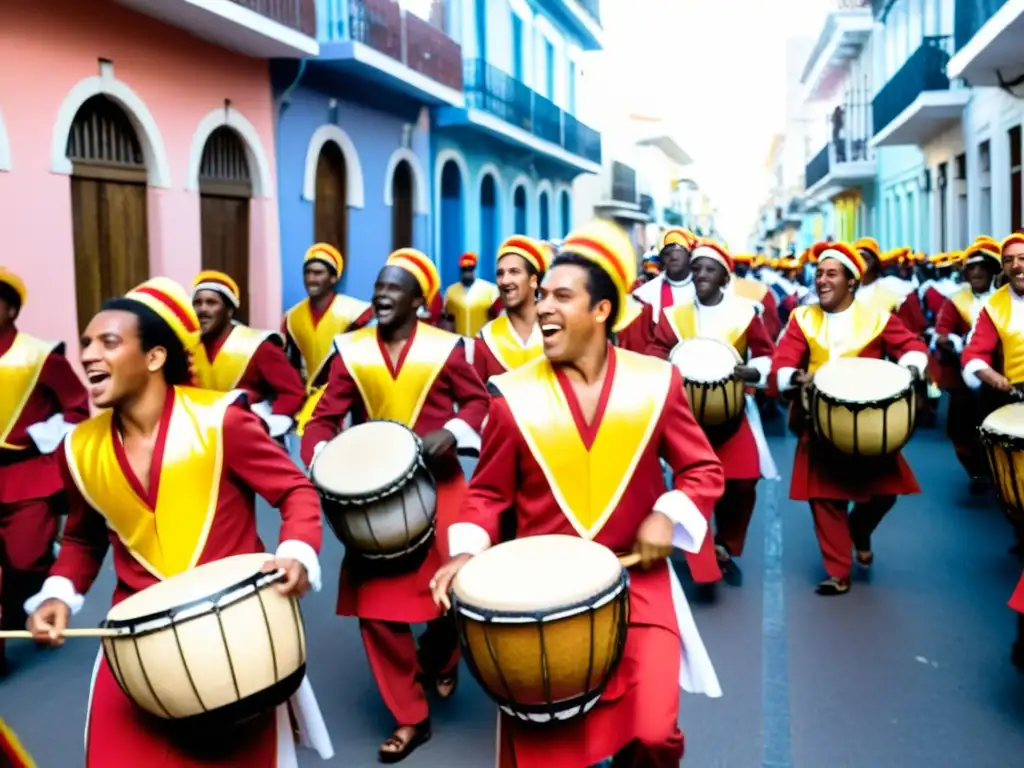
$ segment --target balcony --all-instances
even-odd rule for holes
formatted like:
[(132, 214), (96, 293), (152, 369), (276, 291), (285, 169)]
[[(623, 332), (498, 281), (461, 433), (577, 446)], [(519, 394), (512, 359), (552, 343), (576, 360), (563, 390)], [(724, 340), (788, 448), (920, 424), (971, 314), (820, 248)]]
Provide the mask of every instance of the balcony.
[(962, 78), (973, 86), (1002, 86), (1015, 81), (1024, 71), (1024, 47), (1019, 43), (1024, 37), (1024, 0), (956, 0), (954, 16), (955, 50), (946, 70), (951, 78)]
[(465, 109), (452, 107), (439, 110), (435, 116), (435, 126), (442, 128), (465, 128), (484, 132), (518, 150), (525, 149), (577, 170), (593, 173), (600, 173), (601, 153), (601, 138), (598, 132), (580, 122), (553, 103), (507, 73), (483, 60), (469, 60), (464, 63)]
[(875, 175), (876, 163), (866, 133), (856, 133), (857, 138), (841, 137), (836, 141), (830, 141), (808, 162), (805, 169), (806, 189), (803, 195), (804, 204), (808, 208), (812, 208), (835, 197), (849, 189), (856, 188), (873, 183)]
[(220, 46), (254, 58), (300, 58), (318, 55), (319, 47), (316, 37), (317, 19), (316, 0), (114, 0), (121, 5), (186, 31), (195, 36)]
[(544, 12), (572, 33), (583, 50), (599, 50), (603, 47), (602, 40), (603, 35), (599, 7), (599, 0), (538, 0)]
[(824, 27), (805, 66), (801, 79), (806, 101), (819, 101), (831, 98), (839, 88), (852, 61), (858, 58), (870, 38), (874, 24), (871, 0), (833, 0), (834, 4), (826, 19)]
[(395, 0), (317, 0), (319, 11), (317, 36), (321, 43), (320, 62), (371, 87), (383, 86), (428, 104), (462, 106), (465, 102), (463, 91), (463, 72), (461, 47), (434, 24), (402, 9)]
[[(637, 174), (635, 169), (624, 163), (613, 160), (610, 170), (610, 197), (604, 197), (595, 204), (595, 213), (599, 216), (633, 222), (649, 222), (653, 220), (652, 210), (646, 210), (642, 198), (638, 195)], [(653, 199), (649, 208), (653, 210)]]
[(871, 141), (872, 146), (894, 146), (907, 145), (922, 146), (952, 124), (959, 120), (970, 97), (969, 90), (950, 80), (946, 72), (952, 46), (952, 37), (924, 37), (922, 44), (878, 93), (872, 102), (873, 124), (876, 132)]

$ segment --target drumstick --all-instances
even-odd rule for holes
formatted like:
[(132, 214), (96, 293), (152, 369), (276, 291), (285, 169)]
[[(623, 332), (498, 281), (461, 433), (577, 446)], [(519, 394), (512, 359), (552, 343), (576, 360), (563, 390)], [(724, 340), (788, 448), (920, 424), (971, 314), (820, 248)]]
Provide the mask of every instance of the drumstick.
[(638, 553), (630, 553), (630, 554), (619, 556), (620, 564), (627, 569), (640, 563), (642, 559), (641, 555)]
[[(61, 633), (60, 637), (71, 638), (100, 638), (117, 636), (120, 632), (119, 630), (99, 628), (80, 628), (74, 629), (68, 628)], [(11, 639), (32, 639), (33, 635), (30, 631), (24, 630), (11, 630), (7, 631), (0, 631), (0, 640)]]

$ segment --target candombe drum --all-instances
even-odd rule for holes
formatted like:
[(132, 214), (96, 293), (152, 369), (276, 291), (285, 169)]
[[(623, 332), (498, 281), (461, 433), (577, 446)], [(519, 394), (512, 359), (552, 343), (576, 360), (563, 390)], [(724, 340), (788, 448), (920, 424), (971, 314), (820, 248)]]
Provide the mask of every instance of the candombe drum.
[(1010, 520), (1019, 528), (1024, 528), (1024, 403), (1014, 403), (997, 409), (986, 417), (979, 429), (980, 439), (985, 449), (1002, 508)]
[(589, 711), (599, 699), (620, 660), (625, 643), (629, 612), (628, 574), (614, 553), (603, 546), (575, 536), (552, 535), (528, 537), (496, 545), (470, 560), (458, 573), (451, 590), (463, 653), (474, 677), (504, 713), (527, 722), (543, 723), (573, 719)]
[(807, 393), (808, 409), (816, 436), (845, 454), (857, 457), (877, 457), (895, 453), (906, 445), (914, 431), (916, 414), (916, 393), (912, 374), (905, 368), (886, 360), (851, 357), (843, 357), (829, 361), (817, 371)]
[(271, 554), (238, 555), (199, 566), (134, 594), (111, 608), (102, 626), (118, 633), (101, 640), (107, 664), (119, 686), (134, 703), (155, 717), (202, 729), (229, 726), (259, 715), (285, 702), (299, 687), (305, 675), (306, 653), (305, 631), (297, 599), (282, 596), (276, 589), (281, 572), (260, 573)]
[(682, 341), (670, 352), (669, 361), (679, 369), (683, 377), (689, 403), (698, 423), (705, 428), (721, 427), (735, 422), (743, 415), (745, 408), (745, 384), (735, 376), (735, 368), (743, 362), (734, 347), (719, 340), (708, 338), (695, 338)]
[(327, 522), (348, 551), (370, 560), (391, 560), (410, 554), (431, 542), (434, 532), (437, 498), (436, 485), (422, 458), (421, 439), (401, 423), (375, 419), (342, 432), (327, 443), (314, 459), (310, 468), (310, 479), (320, 493)]

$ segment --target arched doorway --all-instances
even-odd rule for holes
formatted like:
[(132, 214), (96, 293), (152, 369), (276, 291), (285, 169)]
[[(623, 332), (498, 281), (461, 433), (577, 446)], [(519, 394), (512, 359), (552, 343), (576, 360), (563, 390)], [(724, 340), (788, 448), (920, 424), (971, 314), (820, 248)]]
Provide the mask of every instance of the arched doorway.
[(499, 237), (500, 230), (497, 185), (493, 174), (487, 173), (482, 180), (480, 190), (480, 259), (482, 264), (490, 264), (495, 265), (498, 247), (500, 246)]
[(527, 235), (527, 210), (526, 191), (524, 186), (520, 185), (515, 189), (513, 197), (514, 219), (514, 234)]
[(343, 257), (347, 255), (348, 213), (347, 194), (347, 168), (344, 155), (338, 144), (333, 141), (327, 141), (322, 146), (317, 161), (315, 181), (314, 218), (314, 240), (332, 245), (342, 253)]
[(454, 160), (448, 160), (443, 167), (441, 176), (440, 249), (442, 265), (442, 280), (446, 286), (457, 281), (459, 272), (458, 261), (460, 255), (465, 250), (463, 185), (459, 168)]
[(571, 224), (571, 203), (568, 191), (562, 190), (560, 197), (561, 221), (561, 235), (563, 238), (569, 235)]
[(200, 168), (199, 181), (201, 208), (202, 268), (222, 271), (234, 279), (241, 292), (241, 306), (235, 317), (244, 322), (248, 318), (249, 302), (250, 220), (250, 199), (252, 195), (252, 186), (245, 146), (241, 138), (232, 128), (223, 125), (210, 135), (204, 147)]
[(540, 239), (545, 240), (549, 240), (551, 236), (550, 229), (550, 199), (547, 191), (542, 191), (539, 196), (538, 200), (539, 204)]
[(122, 295), (149, 277), (147, 202), (147, 172), (142, 148), (131, 121), (118, 104), (103, 95), (97, 95), (83, 103), (72, 124), (67, 141), (66, 155), (72, 163), (71, 187), (78, 329), (83, 330), (105, 300)]
[(412, 169), (408, 161), (402, 160), (395, 167), (392, 178), (392, 250), (413, 246), (414, 200)]

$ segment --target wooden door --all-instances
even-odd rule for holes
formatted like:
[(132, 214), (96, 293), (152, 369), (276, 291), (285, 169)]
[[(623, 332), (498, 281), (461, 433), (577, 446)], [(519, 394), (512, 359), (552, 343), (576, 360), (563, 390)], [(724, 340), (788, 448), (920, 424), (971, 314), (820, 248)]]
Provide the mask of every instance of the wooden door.
[(322, 148), (317, 162), (314, 210), (314, 240), (332, 245), (346, 257), (348, 230), (347, 178), (347, 170), (343, 153), (336, 143), (329, 141)]
[(394, 171), (392, 182), (392, 250), (413, 246), (413, 187), (412, 172), (409, 163), (403, 160), (399, 162)]

